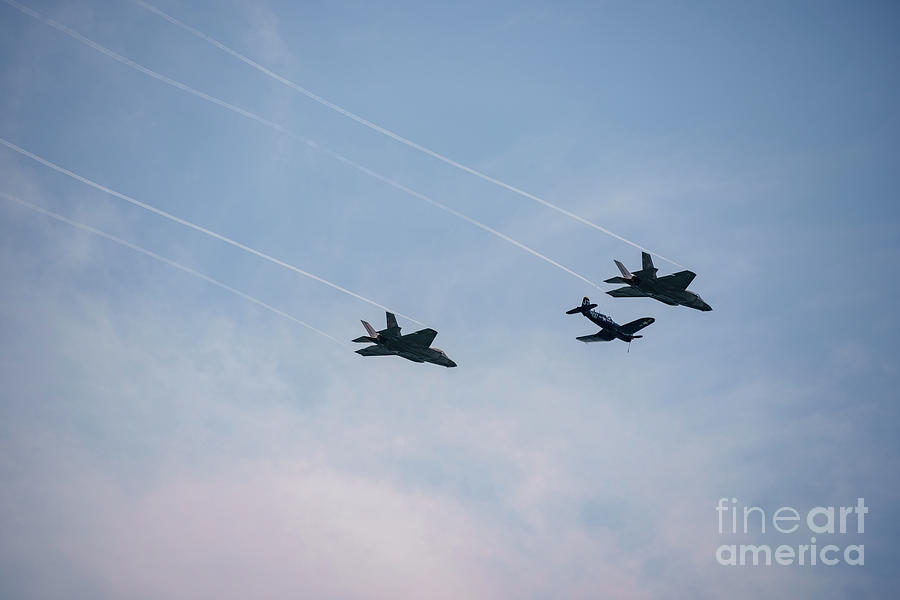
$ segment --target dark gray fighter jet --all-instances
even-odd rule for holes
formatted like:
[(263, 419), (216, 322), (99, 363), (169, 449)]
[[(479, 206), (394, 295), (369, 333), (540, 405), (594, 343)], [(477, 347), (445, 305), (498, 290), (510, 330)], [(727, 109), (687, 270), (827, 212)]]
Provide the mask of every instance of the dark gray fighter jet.
[(631, 274), (619, 260), (614, 261), (622, 273), (622, 277), (615, 277), (605, 280), (606, 283), (625, 283), (629, 286), (605, 292), (613, 297), (650, 297), (670, 305), (682, 305), (703, 311), (712, 311), (711, 307), (696, 294), (686, 289), (697, 275), (687, 270), (661, 277), (656, 276), (657, 270), (654, 266), (650, 254), (642, 252), (642, 269)]
[(605, 341), (611, 341), (617, 338), (629, 343), (634, 339), (644, 337), (640, 335), (633, 335), (638, 331), (653, 323), (655, 319), (651, 317), (644, 317), (622, 325), (617, 324), (609, 317), (592, 310), (597, 304), (590, 303), (589, 298), (585, 297), (581, 306), (568, 310), (565, 314), (573, 314), (580, 313), (597, 325), (602, 328), (597, 334), (576, 337), (577, 340), (587, 343)]
[(361, 321), (369, 335), (357, 338), (351, 341), (361, 343), (370, 342), (376, 344), (355, 351), (364, 356), (377, 356), (398, 355), (411, 361), (420, 363), (427, 362), (447, 367), (457, 367), (456, 363), (450, 359), (442, 350), (430, 346), (438, 332), (429, 328), (423, 329), (411, 334), (401, 335), (394, 313), (386, 312), (387, 329), (376, 332), (372, 326), (366, 321)]

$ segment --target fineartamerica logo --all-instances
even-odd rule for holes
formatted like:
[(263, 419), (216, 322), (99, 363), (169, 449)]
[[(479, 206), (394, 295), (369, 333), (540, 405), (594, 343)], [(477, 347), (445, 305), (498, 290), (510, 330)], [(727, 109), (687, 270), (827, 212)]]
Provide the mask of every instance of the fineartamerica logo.
[(788, 535), (797, 533), (802, 523), (811, 536), (808, 543), (795, 545), (781, 544), (774, 547), (767, 544), (723, 544), (718, 547), (715, 554), (718, 564), (728, 566), (770, 566), (774, 563), (781, 566), (814, 566), (818, 565), (833, 566), (842, 562), (852, 566), (864, 566), (864, 544), (851, 544), (843, 547), (833, 544), (818, 545), (815, 535), (840, 535), (850, 533), (863, 534), (865, 530), (865, 515), (870, 511), (862, 497), (858, 498), (855, 506), (819, 506), (811, 509), (803, 516), (793, 507), (783, 506), (771, 513), (770, 520), (762, 508), (754, 506), (743, 506), (739, 511), (737, 498), (723, 498), (719, 499), (716, 509), (718, 520), (718, 531), (719, 535), (740, 534), (765, 534), (767, 521), (771, 522), (772, 528), (779, 533)]

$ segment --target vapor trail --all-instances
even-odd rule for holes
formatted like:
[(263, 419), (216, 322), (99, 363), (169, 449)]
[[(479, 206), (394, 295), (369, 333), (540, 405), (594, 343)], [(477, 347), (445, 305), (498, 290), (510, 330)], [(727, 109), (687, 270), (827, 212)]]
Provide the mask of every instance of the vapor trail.
[[(162, 82), (271, 128), (322, 152), (359, 171), (408, 194), (425, 201), (438, 208), (470, 223), (554, 266), (576, 277), (595, 288), (601, 289), (597, 284), (583, 276), (506, 235), (468, 216), (367, 168), (346, 157), (294, 132), (279, 124), (220, 99), (202, 92), (141, 65), (87, 38), (63, 25), (11, 0), (2, 0), (24, 13), (56, 29), (115, 60)], [(422, 324), (414, 319), (406, 317), (412, 321)]]
[(470, 217), (431, 198), (367, 168), (330, 150), (319, 147), (322, 151), (336, 159), (366, 174), (430, 204), (477, 227), (490, 233), (581, 280), (594, 288), (601, 289), (597, 284), (569, 268), (550, 258), (536, 251), (522, 243)]
[(300, 325), (331, 340), (343, 348), (348, 347), (345, 343), (297, 318), (247, 294), (215, 279), (137, 245), (82, 223), (77, 222), (54, 212), (0, 191), (0, 196), (13, 202), (62, 222), (129, 248), (144, 255), (166, 264), (207, 282), (256, 304), (276, 314)]
[(76, 180), (110, 195), (184, 226), (216, 239), (299, 274), (319, 282), (383, 310), (392, 312), (420, 325), (425, 324), (407, 315), (395, 311), (372, 300), (316, 275), (220, 234), (143, 202), (93, 181), (56, 164), (16, 145), (0, 137), (1, 144), (22, 155)]
[(603, 233), (684, 269), (683, 265), (648, 249), (606, 228), (546, 200), (461, 163), (415, 142), (364, 118), (322, 97), (265, 67), (208, 35), (179, 20), (151, 4), (142, 0), (131, 0), (136, 4), (190, 33), (196, 37), (216, 47), (275, 80), (317, 102), (363, 125), (396, 141), (430, 156), (445, 163), (519, 195), (539, 203), (551, 209), (589, 226)]

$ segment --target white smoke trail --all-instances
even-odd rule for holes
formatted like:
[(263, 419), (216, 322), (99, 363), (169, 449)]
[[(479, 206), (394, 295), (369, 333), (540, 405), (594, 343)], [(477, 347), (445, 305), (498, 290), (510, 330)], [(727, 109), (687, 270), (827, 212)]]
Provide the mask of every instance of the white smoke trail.
[(551, 209), (589, 226), (603, 233), (679, 267), (685, 268), (678, 263), (646, 248), (589, 220), (548, 201), (459, 162), (415, 142), (364, 118), (322, 97), (265, 67), (208, 35), (179, 20), (144, 0), (131, 0), (136, 4), (243, 62), (260, 72), (322, 105), (396, 141), (463, 171), (524, 197), (539, 203)]
[(16, 145), (0, 137), (0, 143), (14, 151), (56, 171), (110, 195), (184, 226), (219, 240), (282, 267), (326, 285), (351, 296), (387, 311), (392, 312), (420, 325), (425, 324), (407, 315), (395, 311), (383, 305), (314, 274), (309, 272), (220, 234), (143, 202), (93, 181), (56, 164)]
[(366, 174), (430, 204), (450, 214), (468, 222), (490, 233), (581, 280), (594, 288), (601, 289), (600, 286), (576, 272), (552, 259), (536, 251), (522, 243), (476, 220), (429, 197), (375, 172), (325, 148), (319, 148), (324, 152), (336, 159)]
[[(381, 175), (307, 138), (302, 137), (283, 126), (218, 98), (214, 97), (145, 67), (87, 38), (63, 25), (11, 0), (2, 0), (24, 13), (56, 29), (115, 60), (162, 82), (271, 128), (322, 152), (359, 171), (408, 194), (425, 201), (438, 208), (470, 223), (554, 266), (576, 277), (597, 289), (602, 289), (596, 283), (510, 237), (472, 218), (446, 206), (387, 177)], [(409, 319), (420, 324), (417, 320)]]
[(85, 231), (119, 244), (210, 283), (247, 300), (329, 339), (343, 348), (348, 348), (349, 345), (313, 326), (258, 299), (204, 274), (137, 245), (85, 224), (74, 221), (50, 210), (36, 205), (1, 191), (0, 196), (15, 203)]

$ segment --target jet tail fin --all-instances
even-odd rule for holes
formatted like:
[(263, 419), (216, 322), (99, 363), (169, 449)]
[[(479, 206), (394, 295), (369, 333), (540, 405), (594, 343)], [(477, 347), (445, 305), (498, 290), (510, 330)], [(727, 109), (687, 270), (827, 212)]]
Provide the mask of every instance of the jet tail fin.
[(622, 275), (625, 280), (631, 280), (633, 277), (632, 273), (628, 271), (628, 270), (619, 260), (613, 260), (619, 269)]
[(365, 328), (371, 338), (378, 338), (379, 336), (376, 330), (366, 321), (362, 320), (361, 322)]
[(399, 329), (398, 323), (394, 314), (390, 312), (386, 312), (386, 319), (387, 329)]
[(650, 254), (646, 252), (642, 252), (642, 269), (635, 274), (642, 279), (648, 278), (651, 279), (656, 279), (656, 274), (658, 270), (653, 264), (652, 258)]
[(583, 300), (582, 305), (566, 311), (566, 314), (586, 313), (587, 311), (597, 307), (597, 304), (591, 303), (588, 297), (584, 297)]

